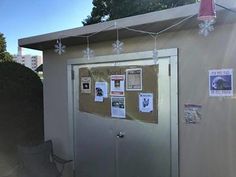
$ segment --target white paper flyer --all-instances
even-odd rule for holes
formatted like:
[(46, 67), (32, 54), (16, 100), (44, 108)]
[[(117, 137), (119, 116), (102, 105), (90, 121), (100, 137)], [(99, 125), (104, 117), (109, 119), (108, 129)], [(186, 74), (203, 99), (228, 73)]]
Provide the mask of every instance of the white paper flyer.
[(142, 90), (142, 68), (137, 68), (133, 69), (127, 69), (126, 72), (126, 90), (131, 91), (135, 91), (140, 90), (138, 91)]
[(103, 102), (104, 98), (107, 98), (108, 96), (108, 92), (107, 94), (108, 90), (108, 86), (107, 82), (96, 82), (95, 85), (95, 102)]
[(125, 100), (125, 97), (111, 97), (111, 116), (117, 118), (125, 118), (126, 116)]
[(140, 93), (139, 96), (139, 111), (142, 112), (149, 113), (147, 112), (152, 112), (153, 110), (153, 93)]
[(91, 93), (91, 77), (81, 77), (81, 93)]
[(125, 79), (125, 75), (111, 75), (110, 78), (110, 94), (113, 96), (124, 96)]

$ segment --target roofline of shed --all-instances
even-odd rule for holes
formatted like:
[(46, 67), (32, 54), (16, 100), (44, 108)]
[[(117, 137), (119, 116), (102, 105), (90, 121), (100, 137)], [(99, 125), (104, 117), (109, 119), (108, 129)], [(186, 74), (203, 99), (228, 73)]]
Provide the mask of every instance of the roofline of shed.
[[(154, 23), (159, 23), (170, 20), (178, 19), (182, 19), (197, 14), (199, 9), (199, 3), (195, 3), (193, 4), (187, 5), (169, 9), (158, 11), (148, 13), (114, 20), (85, 26), (56, 32), (40, 35), (24, 38), (18, 40), (18, 45), (21, 47), (26, 47), (30, 48), (29, 46), (32, 44), (40, 43), (49, 41), (56, 40), (59, 38), (63, 39), (71, 37), (81, 36), (85, 36), (102, 31), (109, 31), (116, 30), (117, 27), (123, 28), (132, 27)], [(217, 3), (222, 5), (226, 7), (235, 9), (236, 7), (236, 1), (234, 0), (218, 0)], [(217, 8), (218, 10), (222, 10), (222, 8)], [(116, 28), (115, 23), (116, 21), (117, 26)]]

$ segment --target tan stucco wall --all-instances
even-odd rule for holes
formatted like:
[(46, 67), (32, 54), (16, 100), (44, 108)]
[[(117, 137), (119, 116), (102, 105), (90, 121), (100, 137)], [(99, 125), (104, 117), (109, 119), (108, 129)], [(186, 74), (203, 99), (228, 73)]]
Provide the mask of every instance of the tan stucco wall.
[[(215, 31), (205, 38), (199, 35), (197, 29), (164, 34), (158, 38), (158, 49), (179, 48), (179, 126), (180, 138), (179, 142), (180, 146), (180, 177), (235, 177), (236, 171), (236, 143), (235, 139), (236, 135), (236, 111), (235, 107), (236, 103), (236, 97), (224, 98), (208, 97), (208, 70), (212, 69), (231, 68), (236, 69), (236, 25), (225, 25), (216, 27)], [(67, 48), (66, 53), (60, 56), (51, 51), (44, 51), (44, 79), (45, 127), (45, 135), (46, 139), (51, 138), (55, 141), (56, 151), (63, 156), (70, 157), (69, 140), (69, 130), (67, 106), (68, 102), (67, 95), (67, 82), (66, 59), (82, 58), (82, 51), (85, 46), (79, 46), (75, 47)], [(142, 37), (123, 40), (125, 52), (134, 52), (152, 50), (154, 45), (152, 38), (148, 37)], [(183, 118), (184, 103), (198, 104), (202, 105), (202, 119), (200, 124), (192, 125), (185, 125)], [(91, 44), (91, 48), (95, 51), (97, 56), (111, 54), (112, 50), (111, 45), (113, 40), (105, 43)]]

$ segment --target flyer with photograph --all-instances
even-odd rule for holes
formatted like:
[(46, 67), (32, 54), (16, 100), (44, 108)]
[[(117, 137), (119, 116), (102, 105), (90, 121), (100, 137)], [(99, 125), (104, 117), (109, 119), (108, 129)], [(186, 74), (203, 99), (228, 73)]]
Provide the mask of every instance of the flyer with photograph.
[(139, 96), (139, 111), (142, 112), (149, 113), (147, 112), (152, 112), (153, 110), (153, 93), (140, 93)]
[(127, 69), (126, 72), (126, 90), (131, 91), (138, 91), (142, 90), (142, 68), (137, 68), (133, 69)]
[(124, 90), (125, 84), (125, 75), (111, 75), (110, 78), (110, 94), (113, 96), (124, 96), (124, 94), (125, 88)]
[(212, 96), (220, 97), (227, 96), (233, 96), (233, 69), (222, 69), (218, 70), (209, 70), (209, 95)]
[(91, 93), (91, 77), (81, 77), (81, 93)]
[(111, 97), (111, 116), (117, 118), (125, 118), (126, 116), (125, 100), (125, 97)]
[(104, 98), (107, 98), (108, 96), (108, 92), (107, 94), (108, 90), (108, 86), (107, 82), (96, 82), (95, 85), (95, 102), (103, 102)]

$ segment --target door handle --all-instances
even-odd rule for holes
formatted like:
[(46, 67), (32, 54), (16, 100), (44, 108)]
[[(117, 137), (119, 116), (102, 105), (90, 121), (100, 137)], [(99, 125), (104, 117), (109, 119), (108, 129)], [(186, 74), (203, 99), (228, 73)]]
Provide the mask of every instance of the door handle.
[(124, 138), (125, 134), (124, 132), (120, 132), (117, 134), (117, 138)]

